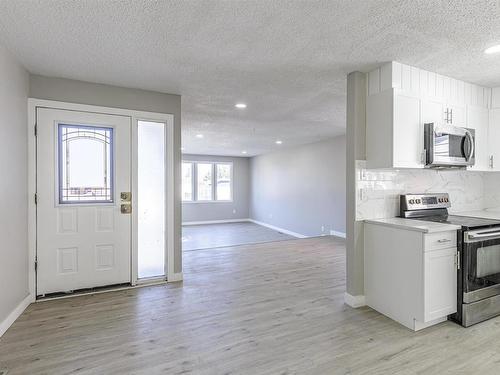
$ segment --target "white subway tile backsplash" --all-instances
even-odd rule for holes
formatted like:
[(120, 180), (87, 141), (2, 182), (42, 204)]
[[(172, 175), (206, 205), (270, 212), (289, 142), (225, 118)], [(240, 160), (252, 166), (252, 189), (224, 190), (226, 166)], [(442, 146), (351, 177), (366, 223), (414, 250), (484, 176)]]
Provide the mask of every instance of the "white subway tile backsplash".
[(407, 193), (432, 193), (445, 192), (449, 193), (452, 203), (451, 211), (455, 212), (500, 207), (500, 173), (487, 173), (459, 170), (440, 170), (418, 169), (399, 170), (365, 169), (366, 161), (357, 161), (357, 174), (358, 178), (356, 186), (358, 199), (357, 204), (357, 220), (393, 217), (399, 215), (399, 195)]

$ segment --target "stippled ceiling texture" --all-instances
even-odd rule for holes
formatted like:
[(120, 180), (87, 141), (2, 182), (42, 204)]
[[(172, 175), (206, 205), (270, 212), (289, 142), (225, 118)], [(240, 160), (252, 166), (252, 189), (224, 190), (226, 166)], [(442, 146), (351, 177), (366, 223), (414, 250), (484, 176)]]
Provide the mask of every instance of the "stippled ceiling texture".
[[(373, 0), (313, 1), (252, 0), (244, 1), (191, 0), (161, 1), (139, 0), (0, 0), (0, 41), (33, 73), (180, 94), (183, 98), (183, 144), (185, 152), (241, 156), (244, 149), (249, 156), (332, 137), (345, 132), (346, 73), (356, 70), (366, 71), (383, 62), (394, 60), (468, 81), (492, 86), (500, 85), (500, 55), (483, 55), (484, 48), (500, 42), (500, 1), (487, 0), (481, 1), (412, 0), (402, 1)], [(242, 111), (233, 107), (236, 102), (244, 102), (249, 106)], [(280, 147), (274, 143), (277, 139), (284, 141)], [(204, 134), (204, 139), (196, 139), (196, 134)]]

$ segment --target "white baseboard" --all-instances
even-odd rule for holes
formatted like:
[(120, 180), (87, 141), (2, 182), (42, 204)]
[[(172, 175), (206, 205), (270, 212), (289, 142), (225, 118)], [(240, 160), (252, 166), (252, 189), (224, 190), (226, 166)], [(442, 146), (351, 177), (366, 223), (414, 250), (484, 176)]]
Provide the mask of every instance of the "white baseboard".
[(366, 296), (362, 295), (353, 296), (346, 292), (344, 296), (344, 302), (351, 307), (356, 308), (361, 307), (366, 305), (365, 301), (365, 297)]
[(251, 220), (247, 218), (243, 218), (241, 219), (233, 219), (221, 220), (201, 221), (197, 221), (183, 222), (182, 225), (185, 226), (197, 225), (214, 224), (230, 223), (243, 222), (247, 222)]
[(183, 280), (183, 273), (181, 272), (179, 273), (175, 273), (172, 275), (167, 277), (167, 282), (179, 282)]
[(1, 323), (0, 321), (0, 338), (15, 321), (34, 300), (33, 296), (32, 295), (28, 295)]
[(269, 224), (255, 220), (251, 219), (248, 220), (248, 221), (280, 232), (298, 238), (307, 238), (307, 236), (291, 231)]
[(341, 232), (332, 230), (330, 230), (330, 235), (333, 236), (344, 238), (346, 238), (346, 234), (345, 232)]

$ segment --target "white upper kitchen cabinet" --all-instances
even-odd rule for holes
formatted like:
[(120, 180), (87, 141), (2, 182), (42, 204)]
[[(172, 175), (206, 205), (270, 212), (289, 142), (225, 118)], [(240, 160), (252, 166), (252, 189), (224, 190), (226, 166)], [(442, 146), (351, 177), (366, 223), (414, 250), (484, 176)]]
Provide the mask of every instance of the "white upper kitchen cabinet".
[(488, 149), (489, 151), (488, 156), (489, 170), (496, 171), (500, 171), (500, 88), (494, 88), (492, 91), (492, 95), (491, 108), (489, 112), (488, 142), (489, 146)]
[(475, 130), (475, 142), (476, 146), (475, 153), (475, 165), (470, 170), (483, 171), (491, 170), (490, 165), (490, 156), (488, 150), (488, 144), (489, 110), (483, 107), (469, 105), (467, 108), (467, 127)]
[(366, 123), (366, 154), (368, 168), (425, 168), (424, 137), (424, 123), (432, 123), (475, 128), (478, 135), (476, 142), (479, 164), (475, 170), (489, 170), (488, 133), (488, 110), (491, 99), (491, 89), (482, 87), (396, 62), (391, 62), (369, 73), (367, 82)]

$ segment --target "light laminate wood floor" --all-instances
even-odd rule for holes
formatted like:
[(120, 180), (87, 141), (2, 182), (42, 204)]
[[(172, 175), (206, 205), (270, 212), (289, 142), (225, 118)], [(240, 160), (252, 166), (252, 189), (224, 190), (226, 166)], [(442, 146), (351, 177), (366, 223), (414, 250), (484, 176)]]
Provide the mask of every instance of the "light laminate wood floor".
[(266, 227), (250, 222), (236, 222), (234, 223), (208, 224), (183, 226), (182, 231), (182, 243), (183, 251), (187, 251), (212, 248), (269, 242), (293, 239), (294, 237)]
[(352, 309), (343, 303), (345, 284), (345, 252), (343, 240), (330, 237), (314, 238), (184, 253), (184, 283), (158, 286), (32, 304), (0, 341), (0, 369), (5, 368), (13, 374), (328, 374), (500, 374), (500, 319), (494, 319), (467, 329), (449, 322), (414, 333), (368, 308)]

